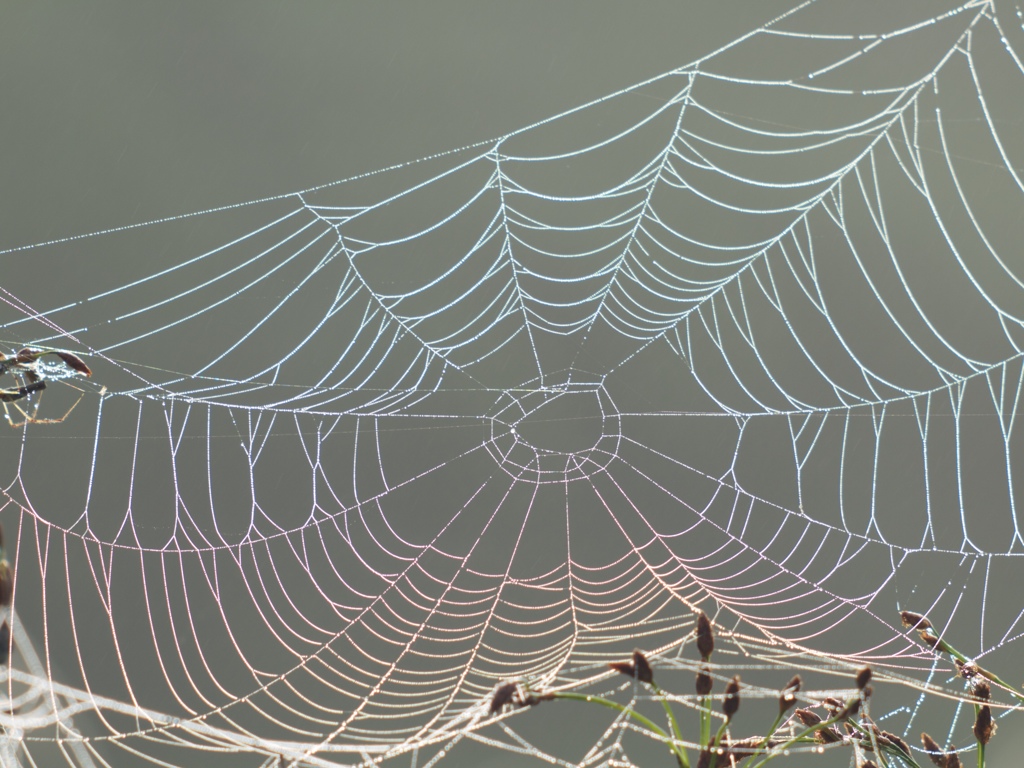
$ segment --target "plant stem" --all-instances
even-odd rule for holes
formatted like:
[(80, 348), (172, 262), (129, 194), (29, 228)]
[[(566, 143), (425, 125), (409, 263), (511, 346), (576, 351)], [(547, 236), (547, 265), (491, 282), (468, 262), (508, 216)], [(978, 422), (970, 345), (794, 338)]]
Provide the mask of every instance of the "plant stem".
[(754, 760), (763, 749), (767, 749), (771, 738), (782, 721), (784, 713), (780, 712), (776, 717), (772, 725), (761, 742), (750, 756), (752, 764)]
[(689, 768), (689, 763), (684, 750), (676, 744), (672, 736), (651, 720), (632, 709), (623, 705), (603, 697), (569, 692), (555, 692), (552, 698), (590, 702), (601, 705), (627, 715), (643, 725), (662, 740), (670, 749), (685, 768)]
[(669, 703), (664, 693), (656, 684), (652, 682), (651, 687), (659, 699), (667, 715), (674, 739), (673, 749), (681, 768), (690, 768), (688, 757), (685, 748), (682, 747), (682, 737), (676, 719)]
[(911, 768), (920, 768), (919, 764), (910, 756), (900, 750), (895, 750), (882, 744), (880, 745), (877, 740), (873, 731), (868, 731), (859, 723), (851, 719), (846, 720), (865, 738), (870, 740), (873, 750), (882, 762), (883, 766), (888, 762), (883, 754), (890, 751), (898, 757), (905, 764), (911, 766)]
[(717, 768), (718, 760), (718, 752), (720, 745), (721, 739), (730, 721), (727, 720), (722, 723), (717, 732), (713, 745), (708, 746), (711, 755), (710, 768)]
[[(984, 756), (985, 750), (985, 745), (978, 739), (978, 768), (984, 768), (985, 760)], [(974, 704), (973, 706), (975, 714), (975, 719), (977, 720), (982, 706), (978, 704)]]
[[(858, 723), (847, 716), (846, 712), (854, 701), (852, 698), (843, 709), (828, 719), (808, 727), (793, 738), (781, 744), (775, 752), (767, 755), (760, 762), (753, 764), (751, 768), (760, 768), (781, 754), (787, 748), (795, 744), (814, 739), (813, 734), (822, 729), (843, 721), (849, 722), (859, 731), (870, 737), (875, 748), (876, 755), (880, 753), (879, 746), (872, 734), (868, 734)], [(898, 755), (903, 762), (915, 768), (921, 768), (912, 758), (899, 751)]]
[(785, 749), (798, 743), (802, 743), (809, 740), (816, 741), (814, 737), (815, 732), (821, 728), (826, 727), (834, 722), (834, 720), (827, 720), (809, 727), (789, 740), (780, 745), (777, 751), (766, 755), (764, 759), (754, 765), (753, 768), (760, 768), (775, 758), (782, 754)]
[(700, 737), (699, 742), (702, 746), (707, 744), (710, 738), (711, 716), (711, 696), (709, 695), (704, 697), (700, 712)]
[[(1008, 683), (1003, 680), (996, 674), (988, 670), (981, 667), (963, 654), (945, 640), (936, 636), (935, 649), (946, 653), (965, 664), (970, 663), (974, 663), (977, 669), (977, 673), (1000, 686), (1008, 690), (1017, 699), (1024, 700), (1024, 694), (1019, 693)], [(934, 635), (930, 630), (929, 634)]]

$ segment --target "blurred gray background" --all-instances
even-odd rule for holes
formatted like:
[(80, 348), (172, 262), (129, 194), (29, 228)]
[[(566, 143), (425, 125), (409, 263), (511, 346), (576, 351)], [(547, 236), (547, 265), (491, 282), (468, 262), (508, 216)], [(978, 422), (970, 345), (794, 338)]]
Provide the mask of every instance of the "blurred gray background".
[(0, 10), (0, 93), (3, 99), (0, 127), (4, 139), (2, 219), (5, 247), (296, 191), (498, 136), (687, 63), (776, 16), (792, 2), (540, 2), (257, 2), (189, 2), (5, 3)]
[[(683, 2), (373, 2), (125, 2), (5, 3), (0, 12), (0, 250), (306, 189), (500, 136), (697, 59), (794, 6), (796, 0)], [(2, 256), (44, 286), (65, 276), (31, 268), (32, 252)], [(1009, 731), (994, 742), (990, 766), (1010, 765), (1018, 749)], [(891, 3), (860, 3), (862, 18), (878, 13), (887, 29), (895, 25)], [(8, 434), (0, 436), (0, 462), (14, 461), (18, 442)], [(822, 4), (824, 18), (842, 19), (843, 3)]]

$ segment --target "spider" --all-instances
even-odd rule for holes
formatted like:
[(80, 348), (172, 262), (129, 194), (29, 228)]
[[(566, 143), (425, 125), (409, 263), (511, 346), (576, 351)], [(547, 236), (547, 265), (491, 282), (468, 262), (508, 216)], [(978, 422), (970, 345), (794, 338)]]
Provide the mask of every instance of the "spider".
[[(84, 391), (65, 413), (58, 418), (37, 418), (41, 396), (31, 414), (16, 402), (47, 389), (47, 379), (62, 379), (77, 375), (89, 377), (93, 374), (88, 366), (77, 356), (66, 351), (31, 348), (22, 348), (11, 358), (0, 353), (0, 376), (11, 374), (18, 386), (0, 388), (0, 402), (3, 406), (7, 420), (11, 426), (17, 428), (30, 423), (43, 424), (61, 423), (67, 418), (84, 396)], [(49, 355), (59, 358), (63, 364), (58, 368), (40, 363), (41, 358)], [(16, 422), (12, 417), (8, 403), (24, 418)]]
[(506, 681), (497, 685), (493, 692), (489, 707), (489, 715), (499, 714), (507, 705), (511, 705), (513, 709), (517, 709), (536, 705), (542, 701), (547, 701), (554, 698), (555, 694), (551, 692), (543, 693), (538, 693), (531, 690), (529, 684), (512, 681)]

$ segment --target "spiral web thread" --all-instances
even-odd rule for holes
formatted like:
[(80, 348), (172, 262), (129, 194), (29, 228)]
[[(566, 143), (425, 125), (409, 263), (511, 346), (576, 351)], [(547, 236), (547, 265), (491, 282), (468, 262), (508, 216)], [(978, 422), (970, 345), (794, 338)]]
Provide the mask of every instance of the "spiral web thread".
[[(693, 670), (688, 639), (698, 607), (715, 616), (732, 659), (746, 670), (818, 670), (842, 688), (850, 669), (869, 661), (880, 675), (952, 691), (948, 668), (899, 626), (899, 609), (923, 611), (964, 650), (994, 668), (1020, 655), (1024, 610), (1016, 584), (1024, 543), (1018, 508), (1024, 295), (1021, 265), (1024, 134), (1024, 31), (1018, 5), (905, 3), (883, 20), (828, 13), (812, 1), (692, 64), (505, 137), (300, 193), (6, 251), (1, 334), (7, 345), (70, 349), (93, 368), (89, 381), (46, 363), (47, 393), (17, 402), (31, 415), (57, 418), (85, 394), (61, 424), (29, 424), (3, 440), (3, 515), (16, 576), (3, 748), (10, 764), (194, 765), (203, 749), (241, 765), (433, 764), (470, 741), (497, 755), (570, 765), (628, 764), (631, 727), (621, 718), (579, 746), (525, 734), (536, 711), (493, 718), (487, 704), (497, 681), (515, 679), (540, 689), (603, 690), (641, 707), (647, 693), (612, 677), (605, 664), (643, 646), (659, 670)], [(890, 730), (907, 733), (919, 726), (922, 699), (889, 712)], [(747, 693), (774, 701), (771, 685)]]

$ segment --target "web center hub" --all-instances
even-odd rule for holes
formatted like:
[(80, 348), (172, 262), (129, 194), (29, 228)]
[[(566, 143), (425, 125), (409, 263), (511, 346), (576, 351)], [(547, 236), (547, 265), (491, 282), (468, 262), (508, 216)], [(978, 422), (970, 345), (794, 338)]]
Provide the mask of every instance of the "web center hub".
[(488, 449), (503, 469), (518, 479), (536, 482), (562, 482), (585, 478), (605, 468), (615, 457), (621, 437), (621, 419), (614, 404), (601, 383), (570, 381), (556, 385), (529, 382), (519, 388), (506, 390), (496, 402), (490, 414), (491, 434)]

